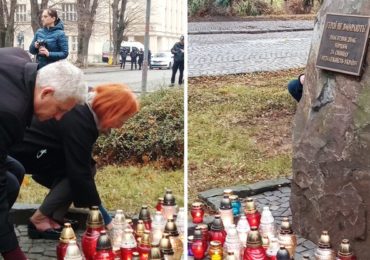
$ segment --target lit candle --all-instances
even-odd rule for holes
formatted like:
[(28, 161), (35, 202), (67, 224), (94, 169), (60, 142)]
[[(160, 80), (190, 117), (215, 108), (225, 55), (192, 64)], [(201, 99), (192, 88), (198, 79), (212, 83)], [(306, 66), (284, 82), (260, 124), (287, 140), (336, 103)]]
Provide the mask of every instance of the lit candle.
[(167, 219), (167, 222), (165, 228), (165, 232), (169, 234), (169, 238), (174, 252), (174, 259), (180, 259), (183, 252), (183, 244), (179, 236), (179, 235), (176, 224), (175, 223), (172, 217), (171, 217)]
[(57, 259), (59, 260), (63, 260), (66, 254), (66, 251), (69, 244), (69, 241), (74, 240), (76, 240), (76, 237), (72, 227), (70, 223), (65, 223), (61, 235), (59, 239), (59, 243), (57, 247)]
[(246, 247), (247, 237), (248, 232), (250, 231), (250, 227), (245, 215), (242, 215), (239, 220), (237, 225), (237, 229), (239, 237), (240, 240), (243, 246)]
[(276, 237), (272, 237), (270, 240), (270, 243), (268, 248), (266, 252), (266, 254), (269, 258), (269, 260), (277, 260), (276, 256), (278, 251), (280, 247), (278, 241)]
[(142, 205), (141, 209), (139, 213), (139, 219), (143, 221), (144, 225), (146, 230), (151, 230), (151, 217), (150, 212), (147, 205)]
[(202, 205), (203, 204), (199, 202), (196, 202), (192, 203), (191, 211), (191, 215), (193, 220), (193, 223), (197, 223), (196, 224), (204, 222), (203, 221), (204, 211)]
[(83, 260), (81, 253), (77, 245), (76, 240), (70, 240), (67, 247), (65, 257), (62, 259), (67, 260)]
[(294, 257), (297, 244), (297, 240), (296, 236), (291, 228), (291, 226), (287, 217), (284, 217), (282, 221), (278, 236), (278, 240), (279, 244), (285, 246), (285, 247), (289, 252), (291, 259)]
[(340, 245), (339, 250), (337, 256), (338, 254), (338, 260), (356, 260), (356, 256), (355, 256), (351, 247), (348, 239), (343, 239)]
[(175, 198), (172, 193), (172, 190), (167, 190), (163, 201), (163, 214), (165, 218), (166, 219), (167, 219), (176, 215), (176, 205)]
[(251, 230), (248, 234), (247, 243), (247, 247), (245, 248), (243, 260), (267, 260), (267, 258), (265, 250), (262, 246), (261, 236), (260, 235), (257, 228), (252, 226)]
[(233, 224), (234, 222), (234, 217), (232, 209), (230, 200), (228, 196), (224, 196), (222, 200), (221, 201), (220, 208), (219, 210), (221, 218), (223, 222), (223, 224), (226, 228), (227, 229), (229, 225)]
[(211, 229), (209, 232), (210, 237), (210, 241), (219, 241), (223, 247), (223, 245), (226, 237), (226, 232), (224, 229), (224, 228), (220, 215), (215, 215), (215, 217), (211, 225)]
[(93, 259), (96, 260), (114, 260), (115, 256), (114, 252), (113, 252), (110, 240), (105, 230), (101, 230), (103, 231), (100, 231), (100, 235), (98, 241), (97, 240), (96, 252)]
[(87, 220), (87, 228), (81, 240), (82, 250), (86, 260), (92, 260), (95, 254), (96, 250), (97, 242), (100, 235), (100, 231), (104, 230), (103, 221), (103, 220), (102, 216), (97, 206), (92, 206), (89, 212), (89, 214)]
[(147, 229), (146, 231), (145, 229), (143, 237), (141, 239), (138, 247), (138, 251), (140, 256), (140, 260), (149, 260), (149, 255), (151, 247), (150, 246), (150, 240), (149, 242), (150, 233)]
[(123, 210), (117, 210), (114, 218), (112, 221), (113, 228), (111, 232), (111, 237), (113, 250), (116, 252), (120, 250), (120, 248), (122, 241), (123, 234), (126, 227), (126, 222)]
[(246, 217), (250, 226), (250, 227), (254, 226), (258, 228), (260, 224), (261, 215), (260, 214), (257, 209), (255, 204), (252, 198), (247, 198), (246, 201), (246, 206), (245, 211)]
[(234, 217), (238, 217), (240, 215), (241, 211), (241, 203), (238, 196), (236, 195), (230, 195), (229, 197), (231, 201), (231, 204)]
[(239, 239), (239, 237), (236, 228), (234, 224), (233, 224), (228, 227), (228, 228), (224, 246), (226, 252), (234, 252), (234, 254), (237, 260), (239, 260), (241, 255), (241, 251), (243, 248), (243, 247)]
[(211, 241), (210, 244), (209, 252), (208, 253), (211, 260), (222, 260), (223, 258), (223, 249), (221, 243), (218, 241)]
[(314, 255), (316, 259), (317, 260), (335, 260), (335, 253), (333, 249), (332, 248), (330, 241), (330, 237), (328, 233), (328, 231), (322, 231), (318, 244), (318, 248), (315, 251)]
[(274, 218), (269, 208), (270, 207), (263, 207), (263, 210), (261, 216), (260, 222), (259, 231), (262, 237), (267, 236), (269, 237), (267, 238), (271, 238), (275, 236), (275, 227)]
[(156, 211), (155, 215), (154, 215), (152, 223), (151, 236), (151, 241), (155, 243), (159, 243), (163, 233), (165, 227), (166, 221), (160, 211)]
[(120, 251), (121, 251), (121, 259), (124, 260), (132, 260), (133, 256), (133, 252), (136, 252), (137, 250), (137, 243), (132, 230), (128, 228), (126, 228), (123, 235), (122, 240)]
[(192, 252), (194, 257), (194, 259), (199, 260), (203, 259), (205, 255), (205, 248), (203, 244), (202, 233), (201, 229), (198, 227), (196, 227), (194, 232), (194, 236), (193, 241), (191, 247)]

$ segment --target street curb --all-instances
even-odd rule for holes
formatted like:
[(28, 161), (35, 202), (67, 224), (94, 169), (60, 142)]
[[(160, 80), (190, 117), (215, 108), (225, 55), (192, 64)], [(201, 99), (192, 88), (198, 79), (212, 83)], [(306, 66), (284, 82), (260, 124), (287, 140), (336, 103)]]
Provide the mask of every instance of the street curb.
[(267, 191), (272, 191), (277, 189), (277, 188), (289, 186), (291, 185), (291, 177), (287, 178), (281, 178), (270, 180), (262, 181), (248, 185), (240, 185), (213, 189), (202, 192), (198, 194), (199, 199), (201, 200), (208, 206), (214, 210), (218, 210), (217, 202), (222, 198), (223, 192), (226, 189), (232, 189), (234, 194), (238, 195), (240, 199), (266, 192)]
[(293, 28), (291, 29), (284, 29), (278, 30), (280, 29), (272, 30), (260, 30), (256, 31), (244, 30), (221, 30), (201, 31), (192, 31), (194, 32), (189, 31), (188, 34), (189, 35), (197, 35), (216, 34), (260, 34), (267, 33), (286, 32), (306, 31), (313, 31), (313, 28), (306, 29), (304, 28)]

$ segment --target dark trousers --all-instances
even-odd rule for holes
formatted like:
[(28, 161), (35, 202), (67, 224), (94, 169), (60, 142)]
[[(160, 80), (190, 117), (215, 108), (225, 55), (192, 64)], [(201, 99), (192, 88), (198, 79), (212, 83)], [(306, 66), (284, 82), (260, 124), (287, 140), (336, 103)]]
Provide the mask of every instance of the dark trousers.
[(13, 250), (18, 246), (18, 242), (15, 234), (13, 225), (9, 222), (8, 217), (9, 211), (15, 202), (18, 195), (21, 183), (22, 183), (25, 172), (24, 168), (18, 161), (8, 155), (4, 162), (1, 166), (6, 173), (0, 174), (0, 252), (7, 252)]
[(178, 83), (180, 86), (183, 82), (183, 75), (184, 65), (184, 61), (174, 61), (174, 63), (172, 69), (171, 84), (174, 84), (177, 71), (178, 69), (179, 71), (179, 76)]
[(126, 57), (122, 58), (121, 59), (120, 68), (123, 69), (125, 68), (126, 58)]
[[(69, 179), (65, 177), (63, 178), (57, 177), (54, 182), (49, 192), (43, 201), (39, 209), (41, 213), (54, 219), (60, 222), (63, 222), (65, 214), (67, 213), (70, 206), (72, 202), (72, 195), (71, 197), (72, 192), (70, 184)], [(41, 182), (42, 176), (33, 175), (34, 179)], [(92, 173), (94, 177), (96, 173), (96, 167), (93, 167)], [(49, 176), (45, 178), (51, 178)]]
[(131, 70), (133, 70), (133, 66), (135, 63), (135, 69), (137, 69), (137, 61), (138, 60), (134, 59), (135, 60), (131, 59)]
[(139, 60), (138, 62), (139, 66), (139, 70), (141, 70), (143, 62), (143, 60)]

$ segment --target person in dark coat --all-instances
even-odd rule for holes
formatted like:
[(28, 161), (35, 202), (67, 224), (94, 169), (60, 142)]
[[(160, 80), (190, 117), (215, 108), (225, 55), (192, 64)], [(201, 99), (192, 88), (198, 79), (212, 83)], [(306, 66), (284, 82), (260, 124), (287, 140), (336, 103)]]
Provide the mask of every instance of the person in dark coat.
[(140, 49), (138, 53), (138, 58), (139, 70), (141, 70), (143, 63), (144, 57), (144, 53), (143, 49)]
[(179, 70), (179, 75), (178, 84), (182, 86), (183, 80), (184, 60), (184, 36), (180, 36), (180, 41), (176, 43), (175, 44), (171, 50), (171, 53), (174, 54), (174, 63), (172, 68), (171, 85), (172, 86), (174, 86), (176, 73), (177, 73), (177, 70)]
[(299, 102), (302, 96), (303, 91), (303, 87), (305, 76), (304, 74), (300, 74), (297, 79), (292, 79), (294, 80), (289, 81), (288, 86), (288, 90), (292, 97), (298, 102)]
[[(68, 111), (78, 103), (84, 102), (87, 94), (87, 88), (83, 79), (83, 72), (65, 60), (48, 65), (37, 71), (38, 64), (32, 62), (29, 56), (25, 51), (18, 48), (0, 48), (0, 80), (1, 84), (0, 89), (0, 252), (5, 260), (21, 260), (26, 259), (18, 244), (13, 225), (9, 223), (8, 216), (9, 210), (14, 202), (10, 200), (8, 191), (12, 191), (13, 201), (14, 199), (14, 190), (18, 193), (24, 171), (20, 164), (8, 156), (9, 149), (15, 144), (21, 141), (23, 137), (25, 128), (30, 125), (33, 113), (40, 121), (54, 118), (58, 120)], [(9, 173), (22, 178), (15, 178), (8, 182)], [(9, 185), (18, 185), (16, 188)], [(11, 172), (15, 169), (18, 172)], [(20, 181), (15, 184), (13, 181)]]
[(30, 238), (58, 239), (59, 236), (51, 236), (43, 232), (51, 228), (58, 229), (66, 222), (64, 218), (72, 201), (75, 207), (84, 207), (99, 206), (107, 226), (111, 219), (102, 205), (94, 180), (94, 176), (96, 171), (95, 162), (92, 156), (93, 147), (100, 133), (104, 133), (113, 128), (120, 128), (126, 120), (134, 115), (138, 110), (139, 105), (133, 92), (126, 86), (119, 84), (107, 84), (98, 86), (90, 92), (87, 104), (78, 106), (64, 116), (61, 121), (51, 120), (42, 123), (34, 119), (30, 127), (26, 132), (23, 141), (11, 151), (12, 156), (23, 164), (27, 173), (30, 173), (37, 182), (51, 190), (39, 208), (31, 218), (31, 224), (28, 229)]
[(135, 65), (135, 71), (137, 68), (137, 49), (133, 47), (131, 53), (130, 52), (131, 62), (131, 70), (133, 70), (133, 65)]
[(127, 50), (126, 48), (122, 48), (120, 51), (121, 60), (120, 67), (122, 69), (126, 68), (125, 67), (126, 60), (127, 56)]
[(52, 9), (45, 9), (42, 14), (42, 21), (43, 27), (37, 30), (31, 43), (29, 49), (30, 53), (36, 55), (36, 59), (39, 64), (39, 69), (48, 64), (62, 59), (66, 59), (69, 53), (68, 50), (68, 41), (66, 36), (64, 32), (64, 24), (58, 17), (56, 10)]
[(150, 69), (152, 69), (151, 62), (151, 57), (152, 55), (150, 50), (148, 50), (148, 65)]

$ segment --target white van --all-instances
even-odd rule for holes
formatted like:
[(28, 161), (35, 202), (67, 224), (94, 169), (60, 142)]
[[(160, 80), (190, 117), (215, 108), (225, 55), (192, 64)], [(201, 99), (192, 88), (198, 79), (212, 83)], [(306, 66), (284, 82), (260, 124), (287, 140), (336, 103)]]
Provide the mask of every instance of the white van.
[(136, 51), (139, 51), (141, 48), (144, 52), (144, 46), (141, 42), (131, 41), (123, 41), (121, 44), (121, 49), (125, 48), (126, 49), (128, 54), (126, 60), (126, 62), (131, 61), (131, 58), (129, 54), (133, 49), (136, 49)]

